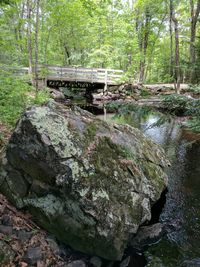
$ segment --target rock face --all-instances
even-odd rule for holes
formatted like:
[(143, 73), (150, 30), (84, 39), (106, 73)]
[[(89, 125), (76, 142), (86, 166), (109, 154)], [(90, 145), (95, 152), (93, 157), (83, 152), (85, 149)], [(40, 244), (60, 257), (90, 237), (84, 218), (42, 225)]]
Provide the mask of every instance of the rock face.
[(151, 207), (159, 198), (167, 183), (167, 177), (162, 169), (168, 164), (163, 151), (152, 141), (148, 139), (138, 130), (126, 125), (109, 124), (96, 118), (91, 114), (76, 107), (67, 108), (51, 102), (48, 106), (38, 107), (33, 107), (26, 112), (18, 123), (8, 145), (6, 155), (0, 177), (0, 190), (13, 203), (19, 208), (26, 208), (35, 216), (37, 223), (56, 235), (60, 239), (75, 249), (80, 251), (112, 260), (120, 260), (131, 236), (136, 233), (140, 225), (151, 218)]

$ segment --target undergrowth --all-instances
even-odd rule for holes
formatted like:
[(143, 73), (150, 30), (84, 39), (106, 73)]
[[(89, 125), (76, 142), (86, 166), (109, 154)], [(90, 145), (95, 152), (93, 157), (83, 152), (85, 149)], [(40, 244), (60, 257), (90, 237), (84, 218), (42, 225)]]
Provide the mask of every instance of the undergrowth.
[(200, 99), (195, 99), (180, 95), (178, 95), (174, 94), (174, 95), (167, 96), (163, 98), (163, 102), (164, 106), (168, 111), (168, 112), (172, 114), (179, 115), (189, 116), (189, 120), (188, 120), (186, 125), (192, 130), (196, 132), (200, 132)]
[(189, 90), (188, 91), (193, 93), (196, 94), (200, 94), (200, 85), (198, 84), (194, 85), (190, 85)]
[(10, 126), (14, 126), (16, 122), (19, 118), (23, 111), (29, 106), (33, 104), (41, 104), (47, 101), (49, 97), (47, 90), (36, 92), (35, 88), (29, 85), (26, 79), (22, 78), (18, 78), (14, 76), (10, 72), (1, 71), (0, 76), (0, 122)]

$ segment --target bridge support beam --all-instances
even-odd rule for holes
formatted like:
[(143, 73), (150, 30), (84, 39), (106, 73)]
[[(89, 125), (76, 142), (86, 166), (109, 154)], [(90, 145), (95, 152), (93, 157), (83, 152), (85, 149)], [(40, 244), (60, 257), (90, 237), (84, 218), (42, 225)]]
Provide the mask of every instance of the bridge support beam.
[(108, 72), (109, 71), (105, 70), (105, 82), (103, 94), (105, 95), (107, 91), (108, 87), (107, 89), (108, 85)]

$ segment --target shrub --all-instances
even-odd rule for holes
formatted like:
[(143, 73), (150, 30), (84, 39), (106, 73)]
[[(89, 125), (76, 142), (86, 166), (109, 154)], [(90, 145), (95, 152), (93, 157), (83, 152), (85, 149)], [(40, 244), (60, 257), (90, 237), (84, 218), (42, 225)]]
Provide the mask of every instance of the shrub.
[(176, 94), (171, 94), (173, 95), (165, 96), (162, 101), (162, 102), (164, 106), (169, 112), (174, 114), (177, 115), (184, 115), (187, 109), (188, 102), (191, 100), (187, 97), (182, 95)]
[(36, 104), (40, 105), (45, 103), (49, 100), (50, 96), (50, 94), (48, 90), (46, 89), (45, 89), (38, 91), (35, 95), (34, 104)]
[(36, 94), (36, 92), (34, 88), (28, 84), (26, 80), (22, 78), (15, 77), (10, 73), (1, 70), (0, 79), (0, 120), (1, 122), (11, 126), (14, 126), (21, 114), (27, 107), (35, 103), (37, 104), (41, 104), (47, 101), (48, 95), (46, 91), (42, 91)]
[(190, 116), (190, 118), (187, 123), (187, 126), (192, 130), (196, 132), (200, 132), (200, 99), (195, 99), (189, 98), (185, 96), (177, 95), (171, 95), (164, 98), (163, 101), (164, 106), (167, 108), (168, 112), (178, 115), (185, 115)]
[(188, 91), (193, 93), (196, 94), (200, 94), (200, 85), (198, 84), (194, 85), (190, 85), (189, 90)]

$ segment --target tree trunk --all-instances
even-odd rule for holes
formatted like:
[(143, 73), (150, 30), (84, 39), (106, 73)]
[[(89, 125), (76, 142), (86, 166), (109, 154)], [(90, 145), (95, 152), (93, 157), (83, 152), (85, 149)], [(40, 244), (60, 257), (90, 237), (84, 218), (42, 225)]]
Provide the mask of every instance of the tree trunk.
[(170, 14), (169, 25), (170, 41), (170, 63), (169, 72), (171, 77), (174, 77), (174, 63), (173, 48), (173, 34), (172, 17), (173, 9), (171, 1), (170, 2)]
[(141, 59), (140, 62), (140, 69), (139, 82), (142, 83), (143, 83), (144, 79), (145, 69), (145, 59)]
[(65, 65), (67, 62), (67, 65), (71, 65), (70, 54), (70, 52), (69, 51), (66, 43), (64, 43), (64, 47), (65, 57)]
[(179, 36), (178, 21), (175, 16), (174, 11), (173, 0), (170, 0), (170, 8), (172, 16), (172, 20), (174, 24), (175, 38), (175, 80), (174, 84), (175, 88), (175, 92), (179, 94), (180, 92), (180, 82), (181, 78), (180, 65), (180, 61), (179, 44)]
[(39, 54), (38, 43), (39, 27), (39, 14), (40, 0), (36, 0), (36, 16), (35, 33), (35, 83), (36, 91), (38, 91), (38, 77), (39, 79), (38, 72), (38, 52)]
[(28, 19), (27, 34), (28, 50), (29, 69), (29, 74), (31, 77), (31, 81), (33, 85), (33, 61), (32, 44), (32, 28), (31, 30), (32, 25), (31, 21), (32, 15), (32, 5), (31, 0), (27, 0), (27, 21)]
[(176, 83), (176, 93), (180, 93), (180, 82), (181, 78), (180, 75), (181, 77), (180, 68), (180, 62), (179, 45), (179, 35), (178, 24), (178, 20), (174, 18), (173, 20), (174, 22), (175, 38), (175, 67)]
[(141, 54), (142, 54), (140, 62), (140, 69), (139, 82), (143, 83), (144, 81), (145, 76), (146, 62), (146, 56), (147, 52), (148, 44), (150, 29), (150, 25), (151, 17), (149, 12), (149, 8), (146, 8), (145, 13), (145, 22), (142, 31), (144, 30), (144, 34), (141, 34), (140, 46)]
[(191, 17), (190, 34), (190, 75), (189, 79), (191, 83), (192, 82), (195, 80), (195, 73), (196, 73), (195, 69), (196, 59), (195, 46), (196, 32), (196, 28), (200, 11), (200, 0), (198, 0), (196, 8), (196, 10), (195, 12), (194, 1), (192, 0), (190, 0)]

